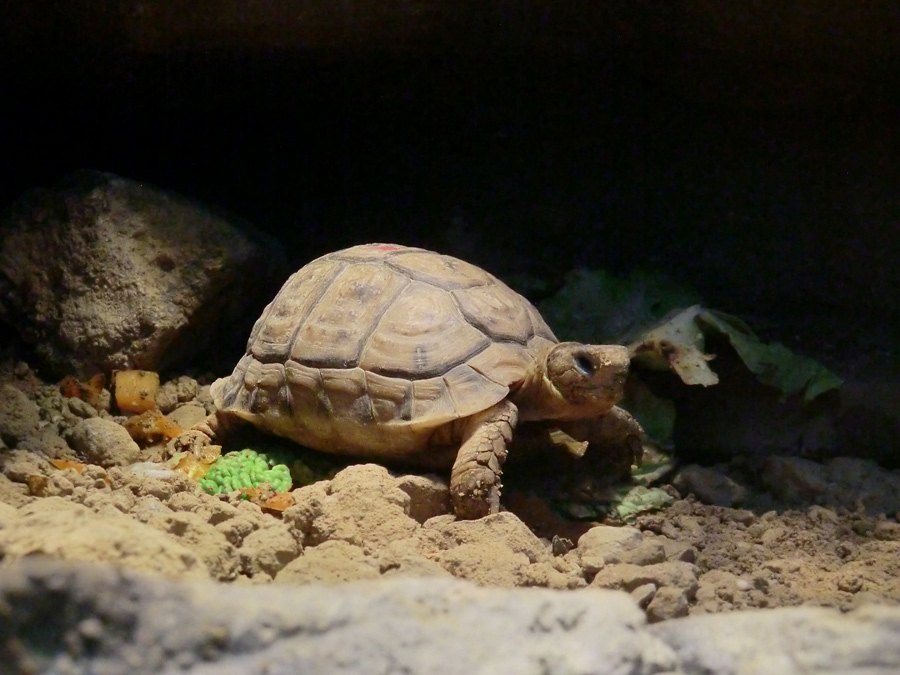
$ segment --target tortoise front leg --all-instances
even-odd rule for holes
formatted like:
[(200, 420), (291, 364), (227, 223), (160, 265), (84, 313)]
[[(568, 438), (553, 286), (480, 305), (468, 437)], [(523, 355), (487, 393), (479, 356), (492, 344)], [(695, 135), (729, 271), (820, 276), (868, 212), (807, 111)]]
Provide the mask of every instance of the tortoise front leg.
[(505, 400), (488, 409), (468, 418), (459, 452), (451, 472), (450, 491), (454, 512), (459, 519), (475, 519), (499, 511), (502, 466), (507, 456), (507, 449), (517, 422), (518, 412), (514, 404)]

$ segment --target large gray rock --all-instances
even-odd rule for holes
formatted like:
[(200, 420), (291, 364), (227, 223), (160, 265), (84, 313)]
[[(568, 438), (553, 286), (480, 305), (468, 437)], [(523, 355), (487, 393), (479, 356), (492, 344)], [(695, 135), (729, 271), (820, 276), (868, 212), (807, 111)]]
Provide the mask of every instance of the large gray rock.
[(106, 566), (69, 566), (46, 560), (34, 560), (0, 571), (0, 650), (12, 672), (102, 672), (108, 675), (167, 672), (219, 675), (325, 673), (359, 674), (394, 673), (433, 675), (490, 673), (521, 674), (627, 673), (637, 675), (674, 671), (675, 652), (643, 630), (644, 614), (622, 593), (594, 591), (574, 593), (537, 589), (505, 590), (481, 588), (453, 579), (389, 579), (333, 586), (277, 587), (241, 587), (206, 584), (177, 584)]
[(276, 243), (250, 232), (246, 225), (182, 197), (106, 173), (79, 170), (51, 188), (31, 191), (17, 201), (0, 222), (0, 313), (36, 351), (45, 365), (58, 374), (90, 375), (124, 367), (158, 370), (189, 360), (207, 346), (219, 327), (254, 320), (285, 275), (283, 252)]
[(660, 623), (649, 628), (649, 632), (666, 642), (678, 652), (681, 669), (687, 673), (714, 673), (718, 675), (792, 675), (833, 674), (884, 675), (900, 672), (900, 608), (872, 605), (843, 614), (836, 610), (817, 607), (784, 608), (768, 611), (751, 610), (731, 613), (702, 615)]
[(192, 674), (394, 673), (440, 675), (460, 673), (641, 674), (777, 675), (843, 673), (886, 675), (900, 672), (900, 608), (869, 606), (844, 614), (836, 610), (810, 607), (696, 616), (647, 626), (642, 611), (624, 594), (612, 591), (481, 588), (453, 579), (386, 579), (333, 586), (254, 587), (171, 581), (113, 567), (30, 558), (0, 570), (0, 649), (8, 672), (72, 673), (89, 671), (116, 674), (176, 672)]

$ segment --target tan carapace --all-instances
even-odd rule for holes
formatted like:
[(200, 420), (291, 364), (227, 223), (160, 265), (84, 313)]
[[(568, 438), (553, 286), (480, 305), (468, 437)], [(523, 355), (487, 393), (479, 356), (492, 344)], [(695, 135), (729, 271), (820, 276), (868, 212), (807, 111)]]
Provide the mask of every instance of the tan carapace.
[(534, 306), (492, 275), (462, 260), (417, 248), (388, 244), (367, 244), (322, 256), (291, 276), (255, 324), (245, 353), (230, 376), (214, 382), (211, 392), (220, 417), (235, 415), (262, 429), (325, 452), (346, 454), (388, 463), (399, 461), (452, 469), (450, 486), (454, 510), (462, 518), (479, 517), (499, 509), (501, 468), (518, 422), (546, 420), (563, 425), (568, 421), (597, 420), (597, 424), (616, 426), (616, 433), (600, 432), (591, 436), (639, 439), (642, 433), (634, 419), (614, 405), (621, 397), (630, 359), (624, 347), (559, 343)]

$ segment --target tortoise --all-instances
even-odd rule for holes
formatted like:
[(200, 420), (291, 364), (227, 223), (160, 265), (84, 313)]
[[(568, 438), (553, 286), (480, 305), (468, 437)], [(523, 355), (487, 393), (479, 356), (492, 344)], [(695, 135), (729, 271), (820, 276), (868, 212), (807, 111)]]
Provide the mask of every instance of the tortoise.
[(482, 269), (448, 255), (394, 244), (365, 244), (324, 255), (292, 274), (254, 325), (244, 354), (230, 376), (215, 381), (210, 390), (217, 412), (196, 428), (212, 439), (229, 418), (242, 418), (257, 427), (320, 451), (344, 454), (388, 464), (397, 462), (451, 469), (450, 492), (454, 511), (459, 518), (477, 518), (499, 510), (501, 469), (518, 423), (545, 420), (556, 429), (638, 449), (643, 432), (631, 415), (614, 405), (622, 397), (630, 355), (623, 346), (559, 342), (531, 302)]

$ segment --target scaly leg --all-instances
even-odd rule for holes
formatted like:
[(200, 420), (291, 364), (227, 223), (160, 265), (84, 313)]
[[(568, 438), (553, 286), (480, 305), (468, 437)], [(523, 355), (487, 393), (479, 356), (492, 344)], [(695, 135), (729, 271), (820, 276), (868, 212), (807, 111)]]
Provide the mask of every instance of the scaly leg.
[(475, 519), (499, 511), (502, 466), (507, 456), (507, 448), (517, 421), (518, 413), (515, 405), (508, 401), (504, 401), (468, 419), (459, 452), (451, 472), (450, 491), (454, 511), (460, 519)]

